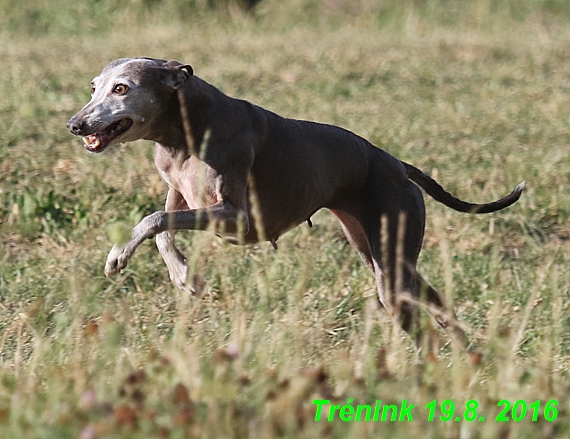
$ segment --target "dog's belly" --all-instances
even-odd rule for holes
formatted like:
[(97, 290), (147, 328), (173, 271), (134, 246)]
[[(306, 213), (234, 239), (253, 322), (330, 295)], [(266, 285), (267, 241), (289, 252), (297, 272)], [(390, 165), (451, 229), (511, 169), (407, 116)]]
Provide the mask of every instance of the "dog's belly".
[(269, 191), (258, 189), (257, 196), (249, 194), (249, 230), (245, 237), (246, 243), (253, 243), (265, 240), (275, 242), (281, 235), (310, 219), (313, 214), (321, 208), (325, 207), (332, 194), (319, 192), (315, 187), (308, 185), (301, 187), (292, 187), (292, 185), (283, 185), (277, 188), (273, 185), (273, 190)]

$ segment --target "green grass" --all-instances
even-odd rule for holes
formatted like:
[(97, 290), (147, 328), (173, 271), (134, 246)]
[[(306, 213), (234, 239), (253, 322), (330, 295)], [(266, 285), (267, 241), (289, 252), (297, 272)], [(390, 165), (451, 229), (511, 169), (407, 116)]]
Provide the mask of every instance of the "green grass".
[[(1, 0), (0, 42), (0, 437), (13, 438), (378, 438), (499, 438), (566, 437), (570, 431), (568, 394), (570, 358), (570, 159), (569, 12), (565, 2), (541, 1), (414, 2), (264, 1), (252, 15), (230, 5), (211, 9), (206, 1), (189, 2), (181, 13), (177, 2), (55, 2), (50, 6)], [(342, 125), (397, 156), (427, 171), (458, 197), (476, 202), (502, 197), (524, 178), (528, 185), (519, 203), (492, 216), (462, 216), (428, 199), (428, 226), (418, 270), (454, 302), (457, 312), (485, 356), (478, 366), (448, 346), (446, 334), (436, 331), (430, 338), (437, 354), (417, 359), (411, 342), (376, 305), (374, 279), (344, 239), (336, 220), (326, 211), (315, 216), (313, 229), (304, 224), (280, 238), (277, 253), (266, 243), (249, 247), (234, 247), (207, 233), (180, 232), (176, 239), (195, 271), (205, 275), (208, 295), (201, 299), (188, 297), (169, 282), (167, 271), (153, 243), (143, 244), (122, 274), (107, 279), (102, 271), (110, 247), (107, 226), (118, 221), (132, 225), (164, 204), (166, 190), (152, 164), (153, 148), (149, 142), (136, 142), (92, 156), (66, 130), (64, 122), (88, 101), (90, 80), (113, 58), (142, 55), (176, 59), (192, 64), (196, 74), (231, 95), (244, 98), (283, 115)], [(314, 398), (373, 405), (376, 399), (398, 404), (405, 399), (415, 405), (413, 422), (314, 422)], [(560, 401), (555, 422), (537, 421), (495, 423), (498, 400)], [(461, 415), (469, 398), (477, 400), (486, 422), (427, 422), (425, 404), (452, 399)]]

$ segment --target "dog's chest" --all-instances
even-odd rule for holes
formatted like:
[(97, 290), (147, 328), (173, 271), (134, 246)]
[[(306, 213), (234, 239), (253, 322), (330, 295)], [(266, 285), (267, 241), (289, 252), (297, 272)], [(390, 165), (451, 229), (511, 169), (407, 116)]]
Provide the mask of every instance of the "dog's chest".
[(216, 193), (215, 180), (215, 172), (211, 167), (193, 156), (185, 159), (180, 159), (162, 151), (158, 147), (155, 156), (155, 164), (162, 179), (167, 183), (169, 187), (181, 193), (186, 201), (189, 208), (194, 209), (208, 207), (215, 204), (219, 201)]

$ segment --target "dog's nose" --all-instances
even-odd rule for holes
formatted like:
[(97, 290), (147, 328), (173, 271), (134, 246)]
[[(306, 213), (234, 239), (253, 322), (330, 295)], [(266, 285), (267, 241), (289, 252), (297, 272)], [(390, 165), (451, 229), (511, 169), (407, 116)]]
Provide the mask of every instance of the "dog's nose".
[(83, 121), (79, 121), (75, 120), (72, 118), (67, 122), (67, 126), (71, 133), (75, 135), (81, 135), (83, 130), (85, 126), (85, 122)]

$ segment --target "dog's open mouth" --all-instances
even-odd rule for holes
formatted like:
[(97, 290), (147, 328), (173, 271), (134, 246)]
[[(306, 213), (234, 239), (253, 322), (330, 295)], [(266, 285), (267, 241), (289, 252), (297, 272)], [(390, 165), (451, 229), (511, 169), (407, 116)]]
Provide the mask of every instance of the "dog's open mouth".
[(90, 152), (96, 153), (101, 152), (116, 138), (129, 130), (133, 123), (132, 119), (126, 118), (111, 124), (101, 132), (91, 134), (87, 136), (83, 137), (86, 149)]

